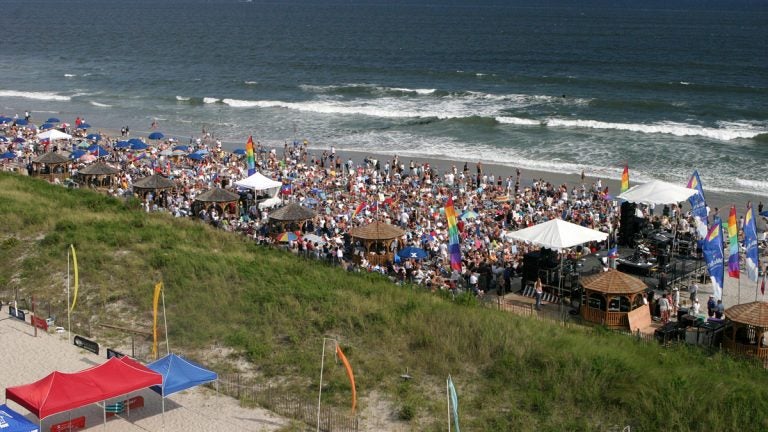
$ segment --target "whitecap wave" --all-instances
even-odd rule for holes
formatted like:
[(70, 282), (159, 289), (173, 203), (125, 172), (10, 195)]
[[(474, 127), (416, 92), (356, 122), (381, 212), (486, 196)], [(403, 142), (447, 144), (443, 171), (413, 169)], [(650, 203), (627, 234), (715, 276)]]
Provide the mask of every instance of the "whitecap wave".
[(106, 108), (110, 108), (113, 106), (107, 104), (101, 103), (94, 101), (89, 101), (90, 104), (97, 107)]
[(244, 84), (249, 85), (256, 85), (259, 83), (256, 81), (244, 81)]
[(385, 91), (390, 91), (408, 93), (415, 93), (419, 95), (428, 95), (436, 93), (436, 89), (421, 89), (399, 88), (394, 88), (382, 87), (381, 89)]
[(0, 97), (12, 97), (30, 99), (37, 100), (60, 101), (67, 101), (71, 100), (71, 97), (48, 92), (29, 92), (10, 90), (0, 90)]
[(190, 97), (180, 96), (178, 95), (175, 97), (177, 101), (188, 101), (192, 99)]
[(74, 74), (65, 73), (64, 76), (65, 77), (70, 78), (75, 77), (78, 75)]
[(721, 123), (721, 127), (710, 127), (674, 122), (663, 122), (648, 124), (619, 123), (590, 120), (549, 118), (536, 121), (529, 119), (513, 117), (498, 117), (495, 119), (501, 123), (524, 125), (545, 125), (549, 127), (602, 129), (607, 130), (619, 130), (650, 134), (668, 134), (676, 136), (699, 136), (724, 141), (739, 139), (749, 139), (768, 132), (768, 130), (750, 124), (733, 122)]
[(205, 104), (211, 104), (216, 103), (220, 101), (220, 99), (211, 97), (205, 97), (204, 96), (203, 101)]

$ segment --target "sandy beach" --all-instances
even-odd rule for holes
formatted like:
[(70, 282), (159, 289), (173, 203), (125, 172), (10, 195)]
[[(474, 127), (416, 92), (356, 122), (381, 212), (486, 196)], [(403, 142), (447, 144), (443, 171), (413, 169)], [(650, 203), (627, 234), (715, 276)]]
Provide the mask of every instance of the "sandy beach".
[[(129, 396), (144, 396), (145, 406), (126, 415), (107, 419), (106, 430), (117, 432), (127, 431), (194, 431), (207, 432), (221, 429), (241, 431), (274, 431), (289, 425), (289, 421), (263, 409), (240, 407), (237, 400), (218, 394), (211, 388), (198, 387), (172, 395), (166, 399), (164, 416), (160, 396), (147, 388)], [(3, 348), (1, 364), (5, 373), (0, 374), (0, 386), (4, 391), (7, 387), (29, 384), (42, 378), (56, 370), (63, 372), (75, 372), (105, 362), (106, 358), (78, 348), (66, 342), (66, 334), (46, 333), (39, 330), (36, 338), (33, 327), (10, 316), (7, 306), (3, 306), (0, 315), (0, 344)], [(42, 431), (50, 430), (51, 426), (80, 416), (86, 416), (86, 430), (104, 430), (102, 409), (94, 404), (68, 412), (64, 412), (45, 418), (42, 422)], [(7, 401), (8, 405), (34, 423), (38, 423), (38, 419), (13, 401)]]

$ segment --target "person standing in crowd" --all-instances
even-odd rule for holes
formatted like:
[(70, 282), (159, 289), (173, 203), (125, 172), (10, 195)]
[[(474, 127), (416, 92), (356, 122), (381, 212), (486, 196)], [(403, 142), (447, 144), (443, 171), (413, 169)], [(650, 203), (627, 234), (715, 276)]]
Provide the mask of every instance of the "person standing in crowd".
[(697, 301), (697, 297), (698, 289), (699, 289), (698, 285), (695, 281), (689, 288), (690, 299), (693, 304)]
[(717, 304), (714, 299), (714, 296), (710, 295), (707, 304), (707, 309), (708, 317), (712, 318), (715, 314), (715, 309)]
[(718, 300), (716, 305), (715, 312), (715, 318), (720, 319), (722, 319), (724, 315), (724, 306), (722, 302), (722, 300)]
[(541, 310), (541, 307), (543, 295), (543, 287), (541, 279), (538, 277), (534, 285), (535, 303), (536, 301), (535, 306), (536, 310)]
[(669, 320), (670, 316), (670, 302), (668, 296), (668, 294), (664, 294), (659, 300), (659, 306), (662, 324), (666, 324)]

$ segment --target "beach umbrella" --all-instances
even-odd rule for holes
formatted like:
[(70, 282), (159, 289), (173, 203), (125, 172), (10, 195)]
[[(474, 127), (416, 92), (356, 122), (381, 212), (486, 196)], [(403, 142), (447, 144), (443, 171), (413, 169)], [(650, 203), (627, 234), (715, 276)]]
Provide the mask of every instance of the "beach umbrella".
[(0, 116), (0, 124), (3, 124), (10, 123), (14, 120), (12, 118), (8, 117)]
[(196, 151), (193, 153), (201, 154), (206, 155), (204, 154), (209, 154), (209, 151), (206, 149), (200, 149)]
[(8, 142), (8, 138), (4, 136), (0, 136), (0, 142)]
[(60, 121), (60, 119), (53, 117), (52, 117), (47, 120), (46, 119), (46, 123), (59, 123)]
[(196, 153), (192, 153), (187, 155), (188, 158), (194, 160), (198, 161), (204, 159), (205, 157), (205, 155), (204, 154)]
[(132, 144), (127, 141), (118, 141), (114, 146), (115, 149), (125, 149), (130, 147), (131, 145)]
[(293, 232), (285, 232), (278, 235), (277, 240), (277, 241), (282, 242), (287, 242), (299, 240), (300, 236)]
[(98, 134), (94, 133), (92, 134), (88, 134), (86, 137), (87, 140), (95, 141), (99, 141), (101, 138), (102, 137)]
[(136, 142), (132, 142), (130, 148), (133, 150), (144, 150), (148, 148), (148, 145), (140, 141)]
[(173, 150), (171, 153), (172, 156), (184, 156), (188, 154), (184, 151), (180, 150)]
[(15, 138), (13, 140), (14, 143), (23, 143), (27, 141), (23, 138), (19, 137)]
[(82, 123), (76, 128), (79, 129), (84, 129), (82, 130), (90, 129), (91, 127), (91, 125), (86, 123)]
[(480, 215), (478, 213), (471, 210), (468, 210), (461, 214), (460, 219), (464, 220), (464, 221), (476, 218)]
[(398, 257), (405, 259), (416, 259), (420, 260), (425, 258), (428, 256), (427, 252), (423, 249), (416, 247), (410, 246), (398, 251)]
[(98, 157), (101, 157), (109, 155), (109, 151), (99, 145), (95, 144), (88, 148), (88, 152)]
[(12, 159), (16, 158), (16, 154), (14, 152), (8, 151), (7, 152), (0, 154), (0, 159)]
[(159, 140), (164, 138), (164, 137), (163, 133), (159, 132), (154, 132), (150, 134), (149, 134), (148, 138), (154, 140)]
[(44, 123), (44, 124), (40, 126), (41, 131), (42, 130), (46, 130), (51, 129), (55, 127), (55, 125), (50, 123)]
[(16, 119), (15, 121), (16, 125), (23, 126), (27, 125), (30, 123), (25, 119)]
[(761, 216), (768, 217), (768, 211), (764, 211), (760, 213)]
[(83, 156), (87, 154), (87, 151), (79, 149), (77, 149), (70, 153), (69, 158), (75, 160), (76, 160)]
[(174, 146), (173, 149), (174, 151), (179, 150), (184, 152), (188, 152), (190, 150), (189, 146), (183, 145), (177, 145), (179, 146)]
[(233, 150), (233, 154), (240, 155), (245, 155), (247, 150), (240, 148)]

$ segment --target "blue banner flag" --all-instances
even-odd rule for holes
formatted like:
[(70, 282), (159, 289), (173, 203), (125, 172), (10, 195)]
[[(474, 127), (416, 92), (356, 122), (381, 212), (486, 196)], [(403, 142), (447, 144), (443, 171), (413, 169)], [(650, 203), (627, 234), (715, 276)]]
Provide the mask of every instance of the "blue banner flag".
[(695, 223), (695, 227), (700, 241), (706, 237), (708, 229), (707, 230), (708, 218), (706, 204), (702, 184), (697, 170), (695, 170), (689, 180), (687, 187), (691, 189), (696, 189), (698, 193), (693, 195), (688, 199), (692, 209), (692, 213)]
[(747, 209), (744, 220), (744, 225), (743, 230), (744, 234), (745, 260), (745, 265), (749, 279), (753, 282), (757, 282), (758, 280), (759, 258), (756, 225), (752, 208), (750, 204)]
[(458, 410), (458, 399), (455, 387), (450, 376), (449, 375), (447, 382), (448, 387), (450, 396), (451, 404), (451, 408), (454, 420), (455, 428), (456, 432), (460, 432)]
[(703, 246), (703, 252), (708, 271), (712, 282), (714, 295), (716, 299), (721, 299), (723, 286), (724, 274), (722, 226), (720, 223), (715, 223), (710, 227)]

